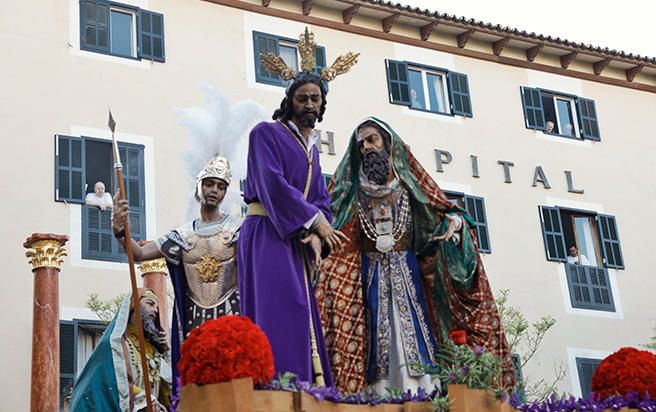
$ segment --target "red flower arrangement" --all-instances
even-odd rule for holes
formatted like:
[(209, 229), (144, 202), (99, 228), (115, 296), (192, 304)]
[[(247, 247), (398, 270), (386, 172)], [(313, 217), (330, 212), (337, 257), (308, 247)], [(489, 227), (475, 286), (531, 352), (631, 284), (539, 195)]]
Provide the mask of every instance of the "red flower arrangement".
[(595, 370), (592, 379), (592, 390), (603, 399), (616, 395), (624, 396), (629, 393), (636, 392), (641, 399), (647, 393), (653, 398), (656, 394), (656, 355), (648, 351), (625, 347), (605, 358)]
[(272, 350), (269, 342), (262, 330), (247, 317), (243, 316), (224, 316), (217, 319), (208, 321), (201, 326), (193, 330), (183, 343), (180, 350), (181, 356), (178, 366), (183, 386), (191, 383), (200, 385), (226, 382), (234, 379), (251, 377), (254, 383), (267, 384), (274, 376), (274, 364)]

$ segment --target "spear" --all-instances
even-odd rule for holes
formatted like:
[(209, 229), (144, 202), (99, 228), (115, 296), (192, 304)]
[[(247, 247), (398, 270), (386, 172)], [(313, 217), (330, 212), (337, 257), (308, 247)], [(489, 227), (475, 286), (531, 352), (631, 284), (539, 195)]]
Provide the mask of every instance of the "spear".
[[(128, 218), (125, 223), (124, 229), (125, 233), (124, 242), (124, 249), (128, 257), (128, 262), (130, 273), (132, 296), (132, 304), (136, 320), (138, 343), (139, 341), (139, 349), (144, 386), (147, 405), (147, 412), (153, 412), (153, 408), (150, 391), (149, 374), (148, 364), (145, 353), (145, 343), (138, 292), (137, 288), (134, 259), (131, 243), (132, 242)], [(114, 157), (114, 166), (117, 176), (120, 200), (126, 200), (123, 176), (122, 173), (122, 166), (117, 141), (115, 137), (115, 129), (116, 123), (109, 109), (109, 117), (108, 126), (112, 133), (112, 137)]]

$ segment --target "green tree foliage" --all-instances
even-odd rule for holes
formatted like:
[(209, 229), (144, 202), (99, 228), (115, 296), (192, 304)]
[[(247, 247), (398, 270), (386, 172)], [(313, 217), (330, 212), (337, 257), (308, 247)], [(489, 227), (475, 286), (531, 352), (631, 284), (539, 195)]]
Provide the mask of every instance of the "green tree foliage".
[[(511, 353), (518, 354), (521, 361), (520, 365), (521, 371), (530, 362), (539, 351), (540, 346), (545, 336), (556, 324), (556, 320), (550, 316), (542, 316), (538, 321), (531, 323), (522, 313), (519, 308), (510, 305), (509, 300), (510, 289), (502, 289), (497, 294), (496, 302), (509, 344)], [(523, 377), (523, 387), (526, 399), (531, 400), (543, 401), (550, 395), (556, 392), (556, 385), (566, 377), (567, 369), (563, 363), (558, 364), (554, 363), (554, 375), (551, 379), (540, 378), (536, 380), (528, 375)]]
[(126, 295), (125, 294), (116, 296), (107, 300), (103, 300), (96, 293), (92, 293), (86, 301), (85, 306), (98, 316), (99, 319), (106, 323), (109, 323), (117, 312), (121, 305)]

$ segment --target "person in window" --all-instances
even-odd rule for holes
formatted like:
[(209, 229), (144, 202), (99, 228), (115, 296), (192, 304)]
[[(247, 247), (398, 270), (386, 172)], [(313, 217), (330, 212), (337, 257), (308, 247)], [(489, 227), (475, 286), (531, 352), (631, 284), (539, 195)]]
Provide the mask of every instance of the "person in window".
[(113, 203), (111, 195), (105, 191), (105, 184), (101, 181), (97, 181), (94, 186), (94, 192), (87, 194), (85, 198), (85, 205), (95, 206), (99, 207), (103, 211), (107, 209), (112, 207)]
[[(208, 320), (231, 314), (236, 315), (240, 314), (240, 306), (237, 275), (236, 244), (242, 219), (219, 210), (232, 177), (228, 160), (217, 155), (200, 172), (196, 178), (195, 198), (200, 204), (200, 218), (193, 220), (152, 242), (148, 242), (142, 246), (132, 238), (131, 245), (135, 261), (151, 260), (162, 257), (166, 258), (175, 296), (172, 331), (172, 352), (174, 392), (178, 390), (176, 380), (178, 375), (177, 364), (180, 357), (179, 348), (190, 332)], [(118, 192), (114, 199), (114, 211), (112, 222), (114, 233), (120, 244), (124, 245), (125, 225), (129, 213), (127, 201), (118, 201)]]
[(418, 95), (416, 90), (415, 89), (411, 89), (410, 91), (411, 99), (411, 108), (422, 109), (423, 111), (423, 107), (421, 103), (417, 99)]
[(549, 120), (547, 121), (546, 122), (546, 132), (549, 133), (554, 133), (554, 127), (555, 125), (553, 121)]
[[(81, 373), (72, 392), (70, 410), (78, 412), (95, 411), (129, 412), (146, 410), (146, 401), (142, 368), (131, 294), (128, 293), (118, 311), (108, 326)], [(166, 334), (161, 325), (157, 297), (151, 289), (138, 289), (148, 368), (148, 374), (153, 407), (155, 412), (168, 412), (171, 378), (171, 370), (166, 360), (169, 349)]]
[(450, 201), (390, 126), (375, 117), (369, 117), (358, 125), (351, 136), (349, 146), (331, 182), (331, 208), (335, 216), (335, 226), (349, 237), (342, 251), (334, 251), (324, 262), (316, 289), (336, 386), (346, 392), (358, 392), (368, 385), (375, 391), (384, 394), (386, 387), (417, 391), (420, 387), (430, 392), (436, 385), (418, 364), (434, 364), (436, 347), (457, 329), (466, 331), (469, 346), (483, 346), (504, 360), (503, 387), (513, 387), (515, 381), (510, 353), (499, 315), (478, 251), (471, 219), (464, 210)]
[(563, 129), (563, 135), (568, 136), (574, 136), (574, 132), (573, 125), (570, 123), (569, 123), (565, 125)]
[(569, 255), (567, 256), (567, 260), (569, 264), (589, 265), (589, 262), (585, 255), (580, 254), (577, 247), (575, 245), (571, 245), (569, 249)]

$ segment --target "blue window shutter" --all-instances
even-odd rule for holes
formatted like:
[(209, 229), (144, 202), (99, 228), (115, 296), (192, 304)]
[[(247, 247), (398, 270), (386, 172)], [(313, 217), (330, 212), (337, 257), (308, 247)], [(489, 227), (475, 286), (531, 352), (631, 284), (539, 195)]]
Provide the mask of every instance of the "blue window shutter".
[(97, 51), (110, 53), (110, 25), (109, 12), (110, 2), (101, 0), (80, 0), (80, 47), (84, 50)]
[(55, 135), (55, 200), (73, 203), (84, 203), (86, 190), (85, 189), (86, 182), (85, 169), (85, 146), (83, 138), (59, 135)]
[(267, 71), (265, 67), (260, 62), (260, 54), (271, 53), (279, 57), (279, 41), (278, 37), (258, 32), (253, 32), (253, 40), (254, 56), (256, 80), (257, 82), (277, 85), (283, 85), (284, 83), (277, 74), (273, 74)]
[(526, 127), (530, 129), (542, 130), (546, 130), (544, 114), (541, 98), (541, 94), (539, 89), (525, 87), (521, 87), (522, 102), (524, 111)]
[(390, 103), (406, 105), (410, 105), (409, 85), (407, 64), (404, 62), (390, 60), (386, 60), (386, 65)]
[(578, 112), (581, 130), (581, 136), (585, 139), (600, 141), (600, 135), (595, 104), (593, 100), (582, 98), (577, 98), (577, 102)]
[(464, 200), (465, 209), (475, 223), (475, 231), (480, 252), (487, 253), (491, 253), (491, 247), (485, 210), (484, 199), (480, 197), (465, 195)]
[(115, 261), (114, 256), (117, 255), (117, 249), (111, 226), (111, 209), (103, 211), (99, 208), (95, 206), (84, 205), (82, 208), (82, 232), (83, 240), (82, 257), (85, 259), (104, 260)]
[(589, 394), (592, 390), (591, 385), (592, 377), (596, 368), (602, 361), (598, 359), (578, 358), (577, 356), (576, 361), (577, 369), (582, 395), (581, 393), (582, 398), (587, 399)]
[(139, 47), (138, 57), (161, 62), (165, 62), (163, 16), (162, 14), (140, 9), (139, 8), (137, 19), (137, 35)]
[(546, 254), (547, 260), (554, 261), (567, 262), (564, 237), (559, 208), (555, 207), (539, 206), (540, 214)]
[(616, 221), (614, 216), (598, 214), (597, 217), (598, 230), (601, 242), (602, 255), (604, 259), (605, 267), (611, 268), (624, 269), (623, 257), (620, 244)]
[(60, 408), (63, 408), (65, 397), (71, 393), (75, 379), (77, 358), (76, 353), (76, 327), (73, 321), (60, 321), (59, 345), (60, 371), (60, 383), (59, 387), (60, 395)]
[(470, 94), (467, 75), (455, 72), (448, 72), (447, 74), (451, 104), (452, 114), (462, 115), (463, 116), (472, 117), (473, 113), (472, 111)]
[[(327, 60), (326, 56), (325, 47), (321, 46), (317, 46), (315, 52), (315, 59), (316, 63), (315, 67), (316, 67), (315, 71), (319, 74), (321, 74), (321, 72), (326, 66)], [(325, 86), (328, 90), (329, 86), (328, 82), (324, 82)]]
[(131, 233), (131, 237), (136, 240), (141, 240), (145, 239), (145, 207), (143, 150), (143, 146), (123, 143), (119, 143), (119, 151), (123, 168), (122, 170), (123, 174), (126, 196), (130, 210), (129, 221)]
[(321, 46), (317, 46), (315, 51), (316, 69), (317, 73), (321, 73), (321, 72), (326, 66), (326, 54), (325, 47)]
[(566, 268), (570, 300), (573, 308), (576, 308), (614, 312), (615, 309), (612, 291), (608, 277), (607, 269), (590, 266), (566, 263)]

